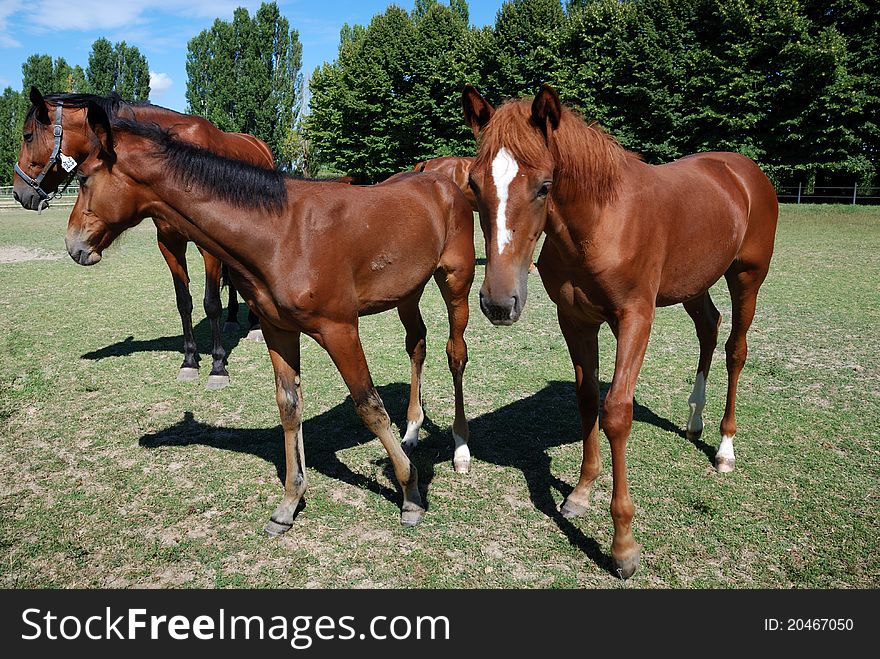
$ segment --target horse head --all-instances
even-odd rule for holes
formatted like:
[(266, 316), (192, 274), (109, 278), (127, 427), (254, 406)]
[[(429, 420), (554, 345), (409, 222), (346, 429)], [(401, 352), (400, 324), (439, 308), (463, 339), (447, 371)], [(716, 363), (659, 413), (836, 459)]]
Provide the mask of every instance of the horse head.
[(15, 167), (13, 193), (15, 199), (27, 210), (40, 210), (45, 207), (65, 181), (70, 178), (78, 162), (83, 160), (92, 147), (86, 127), (84, 107), (65, 107), (62, 99), (65, 95), (51, 95), (46, 100), (36, 87), (31, 87), (30, 94), (31, 105), (26, 115), (23, 127), (21, 148)]
[(149, 213), (145, 211), (146, 203), (139, 191), (144, 187), (132, 185), (131, 177), (116, 166), (118, 143), (115, 138), (110, 119), (104, 110), (96, 103), (90, 102), (86, 109), (86, 124), (92, 148), (77, 168), (80, 191), (69, 219), (65, 242), (69, 254), (79, 265), (94, 265), (101, 260), (102, 252), (125, 230), (139, 223)]
[(549, 145), (554, 130), (558, 127), (562, 110), (558, 95), (551, 87), (544, 85), (530, 107), (518, 102), (505, 103), (497, 111), (469, 84), (464, 90), (462, 99), (465, 118), (479, 142), (478, 154), (469, 170), (469, 185), (476, 199), (485, 240), (487, 263), (485, 277), (480, 293), (481, 310), (494, 325), (510, 325), (519, 319), (527, 299), (527, 278), (537, 241), (547, 221), (549, 195), (553, 181), (554, 165)]

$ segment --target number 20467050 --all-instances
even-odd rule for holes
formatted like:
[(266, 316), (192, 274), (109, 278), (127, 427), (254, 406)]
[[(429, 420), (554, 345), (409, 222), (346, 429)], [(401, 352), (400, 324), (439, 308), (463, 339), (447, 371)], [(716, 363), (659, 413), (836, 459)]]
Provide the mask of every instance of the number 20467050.
[(786, 619), (768, 618), (764, 618), (764, 631), (852, 631), (854, 627), (854, 623), (852, 619), (848, 618), (790, 618)]

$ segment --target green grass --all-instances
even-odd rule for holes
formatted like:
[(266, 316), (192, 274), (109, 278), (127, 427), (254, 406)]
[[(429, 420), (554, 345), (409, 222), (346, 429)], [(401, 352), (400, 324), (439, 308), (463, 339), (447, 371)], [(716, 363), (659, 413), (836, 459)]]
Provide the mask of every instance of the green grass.
[[(594, 488), (592, 507), (585, 517), (567, 522), (554, 511), (577, 478), (581, 452), (570, 362), (550, 304), (536, 275), (530, 278), (530, 300), (521, 322), (510, 328), (492, 328), (473, 303), (465, 388), (474, 459), (470, 475), (456, 475), (451, 466), (452, 389), (445, 358), (445, 313), (436, 287), (429, 285), (421, 307), (429, 330), (424, 392), (427, 421), (415, 458), (430, 508), (422, 525), (406, 531), (398, 526), (399, 498), (383, 447), (361, 424), (333, 363), (313, 341), (302, 340), (308, 503), (291, 532), (278, 539), (263, 537), (262, 526), (280, 499), (281, 438), (271, 368), (264, 346), (229, 336), (231, 386), (217, 393), (203, 390), (209, 364), (203, 357), (202, 382), (177, 383), (182, 343), (171, 283), (149, 222), (127, 233), (96, 268), (79, 268), (63, 252), (66, 211), (0, 213), (0, 252), (59, 256), (0, 265), (0, 587), (196, 586), (201, 587), (878, 587), (878, 478), (880, 474), (880, 208), (785, 206), (770, 276), (762, 290), (739, 395), (736, 472), (718, 476), (712, 466), (725, 380), (723, 352), (719, 346), (711, 375), (703, 444), (680, 437), (698, 355), (693, 327), (680, 306), (659, 311), (637, 391), (636, 421), (628, 450), (636, 540), (643, 545), (642, 566), (625, 586), (607, 571), (611, 537), (609, 452), (603, 437), (604, 471)], [(409, 366), (396, 313), (363, 319), (361, 332), (372, 373), (395, 423), (404, 423)], [(614, 344), (608, 328), (602, 330), (600, 380), (610, 381)], [(729, 328), (729, 301), (722, 281), (712, 295), (724, 317), (721, 344)], [(191, 247), (194, 299), (202, 298), (202, 267)], [(197, 301), (197, 333), (203, 352), (209, 345), (207, 325)]]

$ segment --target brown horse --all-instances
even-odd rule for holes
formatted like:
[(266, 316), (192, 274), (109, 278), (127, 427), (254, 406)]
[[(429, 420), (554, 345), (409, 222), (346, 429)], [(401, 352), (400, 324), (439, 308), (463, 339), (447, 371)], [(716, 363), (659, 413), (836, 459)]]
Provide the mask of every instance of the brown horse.
[(266, 528), (271, 535), (290, 529), (305, 487), (300, 378), (300, 333), (313, 337), (330, 355), (348, 387), (362, 421), (380, 439), (391, 459), (403, 492), (402, 524), (418, 524), (424, 513), (415, 469), (392, 430), (390, 420), (370, 376), (358, 331), (358, 317), (396, 308), (406, 331), (406, 348), (411, 360), (411, 386), (405, 442), (414, 443), (424, 417), (421, 402), (421, 376), (425, 353), (426, 330), (418, 303), (427, 282), (433, 274), (447, 306), (450, 333), (446, 352), (455, 387), (455, 467), (465, 471), (470, 459), (461, 383), (468, 355), (463, 335), (468, 321), (468, 295), (474, 275), (473, 214), (460, 191), (445, 178), (429, 174), (410, 174), (393, 182), (364, 187), (290, 179), (279, 173), (225, 158), (176, 139), (158, 126), (117, 119), (113, 123), (97, 104), (89, 104), (87, 118), (96, 146), (78, 168), (84, 184), (69, 220), (66, 242), (70, 256), (81, 265), (92, 265), (119, 234), (145, 216), (160, 212), (172, 226), (229, 266), (231, 276), (250, 307), (260, 316), (275, 375), (276, 397), (284, 430), (286, 461), (285, 495)]
[(510, 101), (495, 110), (471, 85), (463, 91), (464, 114), (479, 142), (478, 155), (470, 171), (471, 183), (478, 200), (487, 253), (486, 275), (480, 294), (481, 310), (496, 325), (509, 325), (519, 318), (527, 298), (527, 268), (542, 230), (547, 236), (537, 264), (546, 291), (557, 306), (559, 323), (573, 362), (583, 434), (583, 459), (579, 481), (562, 506), (564, 516), (582, 515), (589, 503), (590, 486), (600, 472), (599, 443), (598, 330), (607, 321), (617, 340), (614, 375), (602, 409), (602, 427), (610, 441), (613, 469), (612, 516), (614, 524), (612, 555), (618, 574), (625, 579), (637, 569), (640, 551), (630, 531), (634, 508), (628, 491), (625, 451), (632, 424), (634, 388), (646, 350), (656, 307), (682, 303), (695, 324), (701, 349), (686, 431), (692, 439), (701, 435), (706, 382), (721, 318), (707, 291), (723, 274), (732, 296), (732, 330), (726, 345), (728, 378), (727, 401), (715, 465), (721, 473), (734, 467), (735, 401), (738, 379), (746, 358), (746, 333), (754, 315), (758, 290), (767, 273), (773, 249), (778, 210), (773, 186), (752, 160), (734, 153), (699, 153), (665, 165), (650, 166), (562, 104), (554, 90), (545, 84), (534, 100)]
[(413, 168), (413, 172), (433, 172), (445, 176), (454, 182), (464, 194), (474, 212), (479, 212), (474, 194), (469, 185), (469, 170), (474, 158), (467, 157), (444, 156), (419, 162)]
[[(26, 209), (37, 210), (45, 207), (69, 175), (64, 167), (65, 161), (71, 170), (91, 152), (91, 133), (86, 120), (86, 108), (89, 102), (99, 103), (110, 115), (151, 122), (174, 131), (179, 138), (222, 155), (274, 169), (273, 157), (267, 145), (251, 135), (222, 132), (204, 118), (185, 115), (154, 105), (126, 103), (117, 96), (103, 97), (85, 94), (52, 94), (44, 97), (33, 86), (30, 93), (31, 107), (24, 122), (23, 137), (14, 183), (14, 196)], [(192, 328), (192, 303), (186, 259), (187, 235), (177, 230), (158, 212), (153, 218), (157, 231), (158, 246), (171, 272), (184, 336), (184, 357), (178, 377), (181, 381), (198, 379), (198, 351)], [(204, 308), (212, 329), (212, 369), (207, 382), (207, 389), (222, 389), (229, 381), (226, 365), (226, 352), (222, 344), (219, 321), (222, 309), (220, 298), (222, 262), (200, 248), (205, 265), (206, 279)], [(238, 303), (234, 287), (230, 286), (226, 330), (237, 329)], [(256, 317), (252, 317), (250, 338), (259, 338)]]

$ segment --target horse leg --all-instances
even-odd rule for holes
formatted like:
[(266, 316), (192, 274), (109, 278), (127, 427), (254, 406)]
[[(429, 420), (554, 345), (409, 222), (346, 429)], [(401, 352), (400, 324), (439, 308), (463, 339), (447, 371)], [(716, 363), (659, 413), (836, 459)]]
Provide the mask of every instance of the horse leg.
[(224, 277), (226, 277), (226, 283), (228, 290), (227, 319), (223, 327), (224, 333), (237, 331), (241, 328), (238, 319), (239, 305), (236, 288), (226, 275), (226, 267), (224, 264), (221, 276), (221, 286)]
[(717, 472), (732, 472), (735, 466), (735, 458), (733, 439), (737, 429), (735, 414), (735, 408), (738, 380), (746, 359), (748, 350), (746, 336), (754, 316), (758, 290), (767, 273), (767, 268), (742, 269), (735, 264), (725, 274), (732, 301), (731, 332), (725, 346), (727, 359), (728, 385), (725, 412), (721, 424), (721, 441), (715, 460)]
[(693, 389), (688, 401), (690, 411), (687, 426), (687, 438), (693, 442), (701, 436), (704, 427), (702, 415), (706, 400), (706, 386), (714, 350), (717, 344), (718, 331), (721, 321), (721, 316), (711, 299), (710, 295), (708, 291), (689, 301), (685, 302), (683, 306), (694, 322), (700, 346), (700, 355)]
[(275, 374), (276, 396), (284, 434), (285, 458), (285, 472), (284, 495), (281, 503), (273, 513), (265, 528), (269, 535), (280, 535), (291, 528), (306, 487), (305, 459), (302, 432), (302, 410), (303, 400), (300, 382), (300, 333), (286, 331), (267, 325), (265, 329), (266, 341)]
[(184, 358), (177, 379), (181, 381), (190, 381), (198, 379), (199, 357), (193, 332), (192, 319), (192, 300), (189, 290), (189, 279), (185, 255), (187, 244), (186, 238), (157, 223), (157, 240), (160, 251), (167, 264), (172, 276), (175, 291), (177, 308), (181, 319), (183, 334)]
[(640, 557), (640, 548), (633, 539), (631, 525), (634, 509), (628, 488), (625, 453), (627, 441), (631, 431), (633, 418), (633, 399), (636, 382), (648, 343), (653, 317), (654, 307), (628, 308), (611, 324), (617, 340), (614, 376), (603, 406), (602, 426), (611, 445), (613, 484), (611, 506), (611, 513), (614, 525), (614, 535), (612, 545), (612, 556), (615, 568), (621, 579), (630, 578), (638, 566)]
[(249, 331), (246, 338), (251, 341), (260, 342), (265, 341), (261, 327), (261, 322), (259, 317), (251, 311), (249, 309), (248, 316), (248, 321)]
[(420, 292), (397, 307), (398, 314), (406, 332), (406, 350), (411, 360), (411, 381), (410, 394), (407, 415), (407, 427), (402, 443), (405, 452), (410, 453), (417, 446), (419, 438), (419, 432), (424, 420), (424, 414), (421, 399), (422, 370), (426, 355), (426, 328), (419, 310)]
[(455, 414), (452, 431), (454, 443), (453, 467), (457, 473), (469, 473), (471, 454), (468, 446), (469, 436), (468, 421), (464, 410), (463, 389), (463, 375), (468, 359), (468, 351), (464, 336), (469, 318), (468, 299), (474, 276), (474, 264), (472, 232), (463, 232), (461, 240), (467, 240), (469, 244), (460, 249), (449, 249), (443, 254), (439, 267), (434, 276), (447, 308), (448, 320), (450, 332), (446, 348), (448, 364), (453, 379), (455, 402)]
[(222, 306), (220, 292), (222, 263), (210, 254), (200, 249), (204, 260), (206, 277), (204, 300), (204, 309), (210, 324), (212, 336), (212, 369), (207, 381), (206, 390), (219, 390), (229, 385), (229, 377), (226, 367), (226, 361), (227, 353), (222, 343), (222, 335), (220, 329), (220, 319), (222, 312)]
[(395, 474), (403, 492), (403, 504), (400, 520), (402, 525), (411, 526), (420, 522), (425, 513), (418, 487), (418, 476), (416, 467), (412, 464), (392, 430), (390, 418), (374, 385), (368, 368), (359, 337), (356, 321), (349, 324), (337, 324), (321, 329), (315, 337), (327, 351), (345, 381), (360, 417), (368, 429), (380, 439), (392, 462)]
[(564, 517), (571, 518), (583, 515), (589, 506), (591, 486), (602, 470), (599, 448), (599, 401), (598, 360), (598, 334), (600, 326), (580, 323), (564, 314), (561, 308), (557, 307), (559, 324), (568, 347), (575, 371), (576, 392), (583, 436), (583, 454), (580, 475), (577, 485), (562, 504), (560, 511)]

